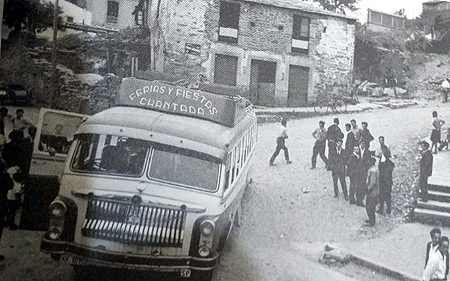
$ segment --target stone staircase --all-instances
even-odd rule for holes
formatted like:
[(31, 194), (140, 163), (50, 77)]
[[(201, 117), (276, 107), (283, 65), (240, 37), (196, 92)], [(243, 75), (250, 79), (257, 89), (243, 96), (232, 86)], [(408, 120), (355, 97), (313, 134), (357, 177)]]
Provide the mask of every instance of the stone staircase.
[(440, 222), (447, 225), (450, 225), (450, 151), (443, 151), (434, 156), (433, 175), (428, 179), (429, 187), (429, 195), (428, 202), (418, 201), (416, 208), (414, 210), (414, 218), (419, 221), (427, 221), (431, 220)]

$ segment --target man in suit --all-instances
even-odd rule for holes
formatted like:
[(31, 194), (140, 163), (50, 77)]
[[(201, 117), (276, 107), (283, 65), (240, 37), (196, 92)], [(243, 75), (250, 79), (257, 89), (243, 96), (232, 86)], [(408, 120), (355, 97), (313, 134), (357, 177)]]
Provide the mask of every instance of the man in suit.
[(347, 134), (345, 144), (345, 149), (349, 154), (349, 156), (353, 153), (353, 149), (356, 144), (356, 141), (354, 133), (351, 129), (351, 125), (352, 124), (348, 123), (345, 125)]
[(425, 266), (425, 268), (427, 264), (430, 256), (436, 252), (438, 250), (440, 238), (441, 236), (441, 230), (437, 228), (434, 228), (430, 231), (431, 241), (427, 243), (426, 249)]
[(371, 134), (368, 128), (368, 123), (364, 121), (365, 122), (362, 122), (361, 140), (361, 141), (365, 141), (366, 143), (367, 148), (370, 148), (370, 142), (374, 140), (374, 138)]
[[(354, 204), (358, 201), (355, 199), (360, 197), (359, 193), (365, 183), (364, 182), (365, 178), (364, 177), (364, 173), (359, 146), (354, 146), (353, 151), (348, 161), (347, 166), (347, 173), (350, 179), (349, 197), (350, 204)], [(358, 196), (355, 198), (355, 194)]]
[(365, 197), (366, 193), (366, 188), (365, 181), (367, 177), (369, 168), (370, 168), (371, 164), (370, 164), (372, 156), (372, 154), (366, 146), (366, 143), (363, 139), (360, 143), (361, 164), (362, 174), (362, 180), (363, 184), (360, 185), (356, 192), (356, 198), (357, 200), (356, 205), (362, 207), (364, 207), (363, 201)]
[(372, 157), (370, 161), (371, 166), (368, 172), (367, 178), (366, 180), (367, 190), (366, 207), (366, 211), (369, 219), (366, 222), (365, 226), (373, 227), (375, 225), (376, 217), (375, 213), (376, 209), (377, 202), (380, 194), (379, 183), (379, 171), (377, 165), (376, 166), (377, 160)]
[(387, 214), (391, 214), (391, 199), (393, 179), (392, 175), (395, 164), (390, 160), (390, 153), (387, 146), (382, 146), (381, 158), (379, 163), (380, 183), (380, 203), (378, 211), (379, 214), (383, 214), (384, 208), (384, 203), (386, 203), (386, 210)]
[(420, 144), (419, 150), (421, 150), (421, 153), (422, 157), (420, 161), (420, 174), (419, 181), (421, 192), (421, 198), (420, 198), (423, 202), (427, 202), (428, 198), (428, 177), (432, 175), (433, 160), (433, 156), (430, 150), (429, 149), (430, 146), (428, 142), (424, 141), (423, 140)]
[[(3, 158), (1, 154), (2, 154), (0, 149), (0, 240), (2, 236), (3, 229), (5, 226), (5, 218), (7, 214), (8, 210), (7, 199), (7, 195), (8, 191), (12, 189), (14, 185), (14, 184), (10, 176), (7, 171), (8, 167), (7, 163), (6, 162)], [(0, 261), (2, 261), (6, 258), (2, 255), (0, 255)]]
[(326, 138), (328, 141), (328, 157), (331, 158), (333, 153), (336, 151), (336, 141), (339, 139), (343, 139), (344, 135), (339, 127), (339, 120), (338, 118), (334, 118), (334, 124), (333, 124), (327, 129)]
[(330, 158), (330, 162), (331, 166), (333, 183), (334, 187), (334, 194), (335, 192), (334, 198), (338, 198), (339, 194), (338, 183), (339, 179), (345, 200), (348, 201), (348, 195), (346, 183), (345, 179), (346, 173), (347, 153), (342, 147), (342, 143), (343, 143), (342, 139), (337, 139), (336, 144), (336, 149), (332, 154)]

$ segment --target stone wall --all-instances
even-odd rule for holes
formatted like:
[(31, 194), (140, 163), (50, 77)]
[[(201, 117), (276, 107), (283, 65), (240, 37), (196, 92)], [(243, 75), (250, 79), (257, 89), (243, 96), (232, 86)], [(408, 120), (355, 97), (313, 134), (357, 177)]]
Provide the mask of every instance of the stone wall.
[[(192, 0), (165, 1), (166, 6), (162, 7), (161, 24), (164, 46), (164, 71), (194, 77), (200, 72), (205, 73), (209, 81), (213, 81), (214, 73), (214, 62), (215, 54), (232, 55), (238, 57), (238, 63), (237, 86), (248, 90), (250, 81), (250, 67), (252, 59), (271, 61), (277, 63), (275, 90), (275, 106), (287, 106), (289, 65), (296, 65), (306, 67), (310, 70), (308, 89), (309, 102), (314, 100), (314, 89), (317, 84), (325, 84), (332, 91), (346, 92), (347, 87), (351, 84), (353, 67), (355, 28), (353, 20), (337, 17), (309, 13), (271, 6), (241, 1), (238, 43), (234, 44), (218, 42), (220, 1)], [(309, 54), (291, 53), (293, 16), (294, 13), (311, 19), (310, 29)], [(198, 55), (189, 54), (185, 52), (186, 43), (200, 44), (201, 50)]]

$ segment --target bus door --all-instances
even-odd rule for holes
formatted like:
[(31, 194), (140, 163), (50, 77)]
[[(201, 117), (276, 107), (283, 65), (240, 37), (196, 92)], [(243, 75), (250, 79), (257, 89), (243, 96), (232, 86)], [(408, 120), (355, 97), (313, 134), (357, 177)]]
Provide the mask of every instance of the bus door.
[(59, 190), (59, 177), (63, 172), (68, 150), (73, 140), (74, 135), (78, 128), (88, 116), (70, 112), (42, 108), (40, 111), (36, 135), (34, 139), (33, 153), (30, 165), (29, 175), (25, 185), (23, 206), (20, 225), (21, 228), (31, 230), (46, 230), (49, 218), (47, 209), (49, 205), (55, 198)]

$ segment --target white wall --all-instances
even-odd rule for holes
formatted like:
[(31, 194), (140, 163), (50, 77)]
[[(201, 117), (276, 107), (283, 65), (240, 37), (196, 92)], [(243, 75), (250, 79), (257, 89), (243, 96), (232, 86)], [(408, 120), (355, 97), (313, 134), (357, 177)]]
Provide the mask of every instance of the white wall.
[(87, 8), (92, 14), (92, 25), (110, 28), (119, 30), (124, 28), (136, 26), (135, 20), (135, 16), (132, 14), (138, 4), (138, 0), (117, 0), (119, 3), (119, 14), (117, 23), (111, 23), (107, 22), (107, 6), (108, 0), (87, 0), (86, 4)]
[[(71, 3), (64, 0), (59, 0), (59, 5), (61, 8), (63, 13), (59, 15), (62, 17), (63, 22), (66, 22), (68, 17), (73, 17), (73, 23), (88, 25), (92, 25), (92, 13)], [(53, 28), (49, 28), (43, 32), (37, 34), (37, 36), (41, 38), (45, 38), (52, 41), (53, 35)], [(77, 33), (81, 32), (76, 30), (70, 29), (64, 30), (58, 30), (58, 38), (71, 34)], [(55, 0), (52, 0), (48, 2), (52, 2), (55, 3)]]

